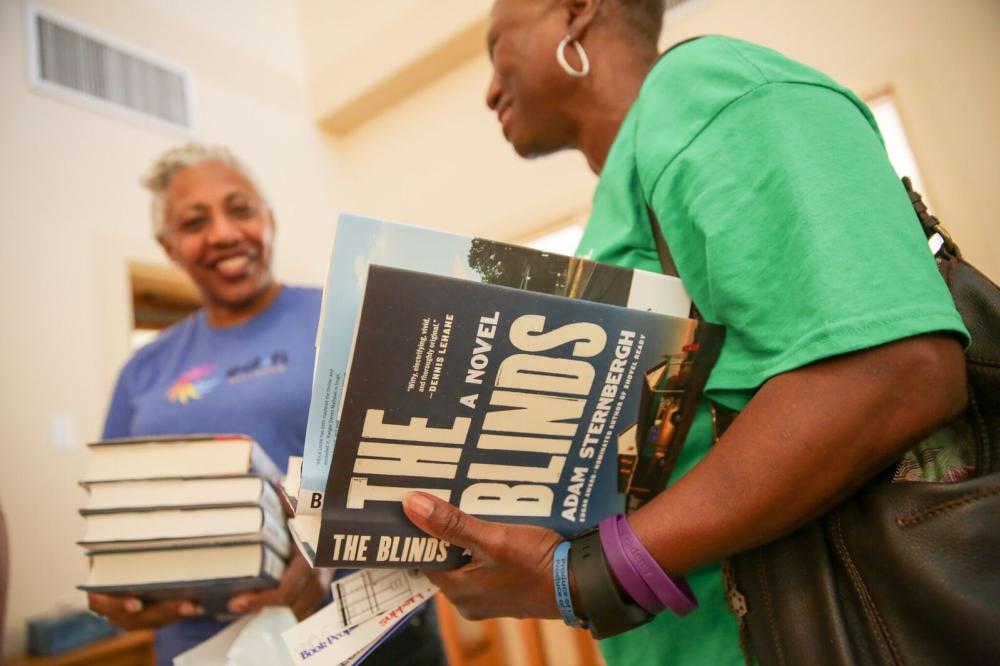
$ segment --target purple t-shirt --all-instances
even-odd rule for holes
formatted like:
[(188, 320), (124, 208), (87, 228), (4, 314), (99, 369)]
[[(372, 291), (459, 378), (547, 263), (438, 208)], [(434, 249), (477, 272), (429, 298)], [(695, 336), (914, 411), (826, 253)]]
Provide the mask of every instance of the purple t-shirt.
[[(152, 435), (204, 433), (244, 433), (257, 440), (282, 471), (286, 468), (289, 456), (302, 454), (309, 406), (321, 296), (320, 289), (285, 286), (269, 308), (241, 326), (215, 329), (207, 324), (203, 309), (162, 333), (156, 340), (137, 351), (120, 372), (103, 431), (104, 438)], [(171, 664), (173, 657), (212, 636), (226, 625), (211, 618), (195, 618), (176, 623), (157, 631), (156, 646), (158, 664)]]

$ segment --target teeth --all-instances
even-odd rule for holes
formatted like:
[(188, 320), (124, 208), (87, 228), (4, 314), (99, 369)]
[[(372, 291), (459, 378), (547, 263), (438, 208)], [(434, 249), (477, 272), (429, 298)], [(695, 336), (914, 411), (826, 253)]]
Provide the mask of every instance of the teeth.
[(249, 263), (249, 258), (245, 255), (238, 255), (221, 261), (216, 264), (216, 270), (227, 276), (233, 276), (238, 275), (243, 272)]

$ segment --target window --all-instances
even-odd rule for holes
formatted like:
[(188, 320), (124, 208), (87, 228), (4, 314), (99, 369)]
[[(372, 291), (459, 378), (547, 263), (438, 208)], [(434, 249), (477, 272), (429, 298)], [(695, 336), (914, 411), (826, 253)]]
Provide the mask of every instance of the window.
[(543, 232), (531, 235), (518, 241), (522, 245), (543, 251), (570, 256), (574, 254), (582, 236), (590, 211), (589, 206), (582, 210), (578, 211), (554, 226), (548, 228)]
[[(887, 93), (868, 100), (868, 105), (874, 116), (882, 134), (890, 161), (899, 176), (909, 176), (914, 186), (921, 194), (925, 194), (925, 190), (921, 176), (901, 119), (891, 93)], [(928, 198), (924, 195), (925, 203)]]

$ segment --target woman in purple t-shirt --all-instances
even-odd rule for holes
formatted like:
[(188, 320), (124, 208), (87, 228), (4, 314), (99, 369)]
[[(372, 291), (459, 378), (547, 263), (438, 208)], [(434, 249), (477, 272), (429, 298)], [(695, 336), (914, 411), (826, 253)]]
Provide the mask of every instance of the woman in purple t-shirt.
[[(321, 291), (282, 285), (273, 279), (271, 265), (275, 224), (271, 209), (245, 168), (226, 149), (190, 144), (165, 153), (156, 163), (144, 182), (152, 193), (154, 234), (168, 256), (190, 276), (201, 293), (204, 307), (135, 353), (120, 373), (105, 423), (104, 438), (168, 434), (242, 432), (257, 440), (280, 468), (290, 455), (301, 455), (307, 419)], [(156, 649), (159, 664), (168, 664), (178, 654), (202, 642), (225, 626), (189, 599), (146, 603), (136, 598), (91, 594), (89, 607), (122, 628), (157, 628)], [(326, 594), (319, 577), (296, 552), (277, 588), (240, 594), (228, 601), (231, 613), (248, 613), (268, 605), (287, 605), (300, 620), (313, 612)], [(425, 613), (371, 656), (370, 662), (428, 664), (444, 663), (443, 651), (433, 624), (433, 613)]]
[[(168, 152), (157, 161), (144, 183), (153, 193), (153, 224), (156, 238), (168, 256), (192, 278), (202, 296), (204, 309), (164, 334), (158, 341), (135, 356), (123, 370), (109, 411), (105, 436), (151, 435), (139, 423), (157, 410), (150, 398), (171, 402), (165, 392), (145, 390), (159, 378), (169, 382), (170, 369), (162, 366), (198, 348), (198, 328), (235, 331), (265, 314), (280, 297), (284, 288), (272, 276), (271, 263), (275, 227), (273, 213), (238, 161), (225, 149), (191, 144)], [(161, 628), (187, 618), (203, 618), (204, 610), (192, 600), (174, 600), (146, 603), (137, 598), (89, 594), (90, 608), (121, 628)], [(301, 556), (296, 556), (289, 564), (278, 588), (238, 595), (229, 601), (230, 611), (250, 612), (267, 605), (287, 605), (301, 618), (310, 614), (324, 597), (323, 584)], [(158, 660), (168, 662), (178, 653), (207, 638), (224, 625), (205, 618), (188, 624), (188, 632), (169, 631), (157, 636)], [(166, 422), (173, 432), (206, 431), (205, 426), (179, 412)]]

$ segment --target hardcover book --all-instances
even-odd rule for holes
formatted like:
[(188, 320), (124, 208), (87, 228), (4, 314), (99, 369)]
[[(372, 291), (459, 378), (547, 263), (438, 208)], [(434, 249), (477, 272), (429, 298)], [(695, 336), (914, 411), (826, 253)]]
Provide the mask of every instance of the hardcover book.
[(624, 268), (476, 237), (469, 237), (351, 215), (340, 215), (325, 289), (317, 341), (318, 349), (296, 512), (300, 514), (319, 513), (341, 418), (342, 397), (351, 356), (352, 341), (369, 264), (377, 264), (535, 292), (685, 317), (689, 314), (690, 300), (679, 278)]
[(258, 443), (248, 436), (236, 434), (223, 435), (196, 434), (184, 435), (124, 438), (94, 442), (88, 445), (90, 451), (88, 467), (81, 481), (84, 486), (96, 482), (167, 478), (184, 478), (213, 476), (258, 475), (276, 483), (280, 480), (281, 472)]
[(607, 515), (639, 506), (667, 483), (655, 468), (685, 436), (706, 379), (722, 344), (722, 327), (648, 311), (469, 280), (369, 264), (363, 293), (316, 547), (315, 565), (327, 567), (452, 568), (463, 561), (460, 550), (421, 533), (403, 514), (401, 503), (407, 491), (429, 492), (474, 515), (493, 520), (541, 525), (569, 535), (595, 524)]
[(79, 510), (82, 515), (130, 510), (141, 510), (175, 508), (198, 506), (206, 508), (215, 508), (259, 503), (274, 515), (282, 515), (284, 508), (278, 493), (266, 479), (252, 476), (158, 479), (94, 482), (87, 485), (88, 498), (84, 507)]
[(160, 510), (104, 512), (85, 514), (85, 534), (79, 544), (92, 553), (113, 551), (136, 550), (255, 541), (266, 544), (283, 557), (287, 557), (291, 546), (283, 513), (272, 513), (263, 504), (220, 508), (189, 507)]
[(90, 554), (90, 569), (87, 581), (79, 589), (107, 594), (135, 596), (147, 600), (174, 598), (193, 599), (200, 602), (211, 612), (225, 612), (225, 605), (229, 598), (242, 592), (276, 586), (280, 580), (286, 565), (281, 557), (263, 543), (250, 543), (219, 546), (185, 547), (151, 550), (99, 552)]

